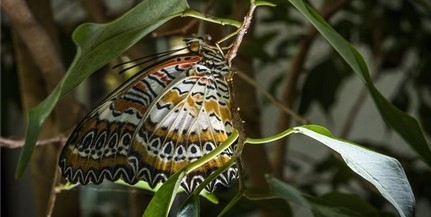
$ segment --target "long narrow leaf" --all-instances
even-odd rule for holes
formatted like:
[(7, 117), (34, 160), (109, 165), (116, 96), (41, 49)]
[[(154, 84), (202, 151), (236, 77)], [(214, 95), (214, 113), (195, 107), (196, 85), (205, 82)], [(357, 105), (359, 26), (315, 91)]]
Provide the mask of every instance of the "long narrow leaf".
[(271, 176), (267, 176), (267, 181), (271, 189), (272, 194), (275, 196), (297, 204), (312, 211), (315, 217), (335, 217), (333, 216), (341, 217), (358, 217), (365, 216), (358, 213), (353, 210), (348, 209), (344, 207), (329, 203), (326, 201), (320, 198), (304, 195), (298, 190), (292, 186), (276, 178)]
[(144, 213), (143, 217), (167, 217), (169, 213), (172, 204), (178, 189), (179, 189), (182, 180), (186, 174), (186, 170), (181, 170), (170, 177), (158, 190), (153, 197)]
[(363, 58), (357, 50), (339, 34), (311, 7), (302, 0), (288, 0), (328, 41), (333, 47), (351, 67), (356, 74), (364, 81), (384, 121), (396, 131), (424, 160), (431, 168), (431, 152), (423, 133), (416, 119), (401, 111), (389, 102), (375, 87), (369, 74), (368, 68)]
[(307, 125), (300, 127), (294, 127), (295, 133), (300, 133), (316, 140), (320, 142), (339, 153), (348, 166), (355, 172), (375, 186), (378, 191), (393, 205), (402, 217), (410, 217), (414, 215), (415, 199), (411, 188), (401, 164), (394, 158), (384, 155), (375, 152), (361, 147), (353, 143), (349, 142), (333, 137), (327, 129), (316, 125)]
[(74, 32), (72, 37), (77, 47), (77, 53), (73, 62), (64, 77), (50, 95), (43, 101), (29, 112), (29, 123), (26, 132), (25, 144), (21, 153), (18, 166), (16, 173), (17, 178), (21, 176), (26, 168), (34, 148), (40, 132), (40, 128), (59, 100), (63, 96), (81, 83), (89, 75), (112, 59), (118, 56), (147, 34), (170, 19), (180, 15), (189, 8), (186, 0), (166, 0), (162, 1), (154, 0), (146, 0), (141, 3), (118, 19), (108, 24), (99, 24), (89, 23), (79, 26)]

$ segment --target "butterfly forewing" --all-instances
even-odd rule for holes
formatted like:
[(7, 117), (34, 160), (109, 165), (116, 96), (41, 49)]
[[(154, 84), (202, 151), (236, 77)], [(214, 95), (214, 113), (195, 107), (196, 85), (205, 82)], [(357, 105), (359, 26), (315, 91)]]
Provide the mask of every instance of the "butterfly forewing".
[[(228, 68), (222, 55), (217, 51), (199, 41), (203, 51), (195, 52), (191, 49), (190, 54), (176, 56), (162, 62), (134, 76), (110, 95), (76, 127), (61, 154), (59, 163), (62, 173), (70, 182), (83, 184), (92, 183), (99, 183), (106, 179), (112, 181), (122, 179), (128, 183), (133, 184), (140, 180), (147, 181), (152, 188), (159, 183), (166, 181), (168, 177), (209, 152), (226, 140), (232, 132), (232, 121), (230, 109), (230, 95), (227, 83), (223, 75), (227, 73)], [(208, 176), (215, 170), (229, 161), (233, 153), (233, 147), (231, 147), (201, 167), (190, 173), (181, 184), (184, 189), (190, 193)], [(206, 186), (209, 191), (213, 191), (220, 186), (229, 186), (237, 176), (237, 171), (236, 167), (231, 167)]]

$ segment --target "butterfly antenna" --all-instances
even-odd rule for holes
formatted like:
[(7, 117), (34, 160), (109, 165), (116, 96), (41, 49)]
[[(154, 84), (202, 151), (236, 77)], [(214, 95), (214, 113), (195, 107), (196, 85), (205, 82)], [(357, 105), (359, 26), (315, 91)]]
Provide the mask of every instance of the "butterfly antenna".
[(145, 61), (134, 64), (131, 66), (125, 68), (120, 71), (119, 74), (121, 74), (128, 70), (137, 66), (145, 64), (149, 62), (151, 62), (160, 58), (163, 57), (167, 56), (173, 53), (178, 52), (187, 48), (188, 47), (184, 47), (179, 49), (173, 50), (171, 50), (154, 54), (142, 57), (135, 59), (129, 61), (123, 62), (114, 66), (113, 69), (123, 66), (127, 64), (137, 62), (137, 61), (146, 59)]

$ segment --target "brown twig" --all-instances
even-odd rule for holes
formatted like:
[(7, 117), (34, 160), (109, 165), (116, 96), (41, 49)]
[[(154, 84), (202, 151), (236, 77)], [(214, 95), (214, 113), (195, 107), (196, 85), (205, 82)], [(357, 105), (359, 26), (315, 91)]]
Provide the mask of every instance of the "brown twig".
[[(59, 193), (57, 190), (57, 186), (61, 185), (60, 180), (59, 168), (58, 170), (56, 165), (55, 167), (57, 168), (54, 171), (54, 173), (51, 190), (50, 196), (48, 200), (47, 207), (47, 215), (48, 217), (51, 216), (54, 210), (55, 204), (55, 202), (57, 198), (57, 194)], [(59, 159), (60, 155), (61, 152), (57, 152), (57, 158), (55, 159)], [(61, 144), (63, 145), (66, 141), (67, 140), (61, 140)]]
[(306, 124), (310, 122), (293, 111), (289, 108), (284, 105), (281, 101), (277, 99), (262, 86), (259, 84), (254, 80), (244, 73), (238, 70), (237, 74), (239, 77), (251, 85), (256, 88), (256, 90), (262, 94), (268, 99), (272, 102), (271, 103), (281, 110), (287, 114), (291, 115), (294, 119), (298, 121), (302, 124)]
[[(4, 148), (8, 148), (12, 149), (19, 148), (23, 147), (25, 140), (19, 139), (21, 140), (10, 139), (2, 137), (0, 137), (0, 147)], [(65, 144), (67, 140), (67, 136), (66, 138), (63, 134), (61, 134), (54, 137), (42, 140), (37, 141), (36, 145), (39, 146), (41, 146), (53, 144)]]
[[(57, 165), (55, 165), (54, 174), (50, 190), (51, 191), (48, 199), (47, 206), (46, 216), (48, 217), (52, 216), (53, 210), (54, 212), (55, 203), (57, 198), (57, 194), (56, 187), (57, 186), (60, 184), (59, 181), (59, 170), (57, 169)], [(58, 152), (56, 160), (57, 159), (58, 159), (60, 152)]]
[[(223, 41), (231, 37), (236, 35), (236, 37), (232, 44), (231, 48), (226, 55), (226, 59), (229, 66), (231, 66), (231, 61), (236, 57), (237, 53), (237, 52), (242, 41), (250, 26), (253, 15), (254, 9), (255, 11), (256, 6), (255, 4), (251, 4), (242, 24), (238, 30), (231, 34), (230, 34), (220, 41)], [(240, 152), (242, 149), (242, 147), (245, 140), (245, 135), (243, 126), (242, 121), (239, 114), (239, 109), (238, 107), (237, 109), (235, 105), (232, 106), (232, 111), (234, 118), (234, 125), (235, 129), (237, 129), (239, 133), (239, 141), (238, 143)], [(231, 89), (233, 89), (233, 85), (232, 80), (230, 77), (229, 80), (231, 87)], [(234, 98), (234, 96), (231, 97)], [(233, 102), (235, 101), (234, 99)]]
[[(231, 48), (226, 55), (226, 59), (228, 63), (229, 66), (233, 65), (231, 64), (232, 60), (236, 57), (237, 53), (237, 52), (242, 41), (250, 26), (254, 11), (257, 5), (251, 4), (249, 9), (240, 28), (235, 32), (232, 34), (237, 36), (236, 37), (232, 44)], [(230, 36), (230, 35), (226, 37), (224, 38), (229, 38)]]
[[(251, 4), (248, 12), (244, 19), (243, 23), (239, 29), (233, 33), (221, 40), (224, 40), (233, 36), (236, 35), (236, 37), (233, 43), (231, 48), (226, 56), (227, 61), (229, 66), (231, 66), (231, 62), (236, 55), (239, 47), (247, 30), (250, 26), (251, 21), (253, 14), (253, 12), (257, 5)], [(233, 115), (233, 120), (234, 128), (238, 131), (239, 135), (238, 142), (237, 155), (240, 156), (244, 145), (245, 137), (245, 133), (244, 129), (243, 122), (240, 116), (239, 109), (235, 104), (234, 95), (232, 91), (232, 106), (231, 111)], [(228, 78), (231, 90), (234, 88), (233, 83), (233, 78)], [(233, 74), (230, 75), (233, 76)]]
[[(232, 77), (228, 78), (231, 91), (232, 103), (231, 110), (233, 118), (233, 127), (238, 131), (239, 135), (237, 142), (237, 147), (235, 151), (235, 160), (239, 170), (239, 188), (237, 193), (231, 203), (236, 203), (238, 198), (240, 198), (244, 192), (245, 188), (244, 182), (243, 159), (242, 153), (245, 143), (245, 130), (244, 126), (243, 121), (240, 115), (240, 111), (237, 103), (241, 101), (235, 99), (235, 93), (234, 88), (233, 81)], [(237, 53), (239, 47), (247, 31), (250, 27), (253, 12), (256, 7), (257, 6), (252, 4), (249, 9), (244, 19), (243, 23), (238, 30), (224, 38), (221, 41), (225, 40), (236, 35), (236, 37), (226, 56), (227, 61), (229, 66), (231, 66), (231, 62), (235, 57)], [(256, 184), (256, 180), (255, 176), (251, 175), (250, 176), (252, 184)], [(231, 73), (230, 76), (234, 76), (234, 73)], [(219, 44), (217, 42), (217, 47)]]

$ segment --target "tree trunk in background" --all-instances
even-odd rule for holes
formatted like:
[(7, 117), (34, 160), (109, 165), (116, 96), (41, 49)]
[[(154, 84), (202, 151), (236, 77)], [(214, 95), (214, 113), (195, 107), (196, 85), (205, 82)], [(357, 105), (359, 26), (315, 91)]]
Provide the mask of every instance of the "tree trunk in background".
[[(13, 36), (19, 82), (24, 115), (27, 116), (29, 110), (35, 106), (46, 97), (63, 75), (64, 71), (60, 71), (47, 78), (36, 65), (26, 46), (18, 35), (15, 30)], [(47, 216), (48, 202), (50, 196), (57, 169), (57, 155), (61, 147), (59, 144), (51, 144), (41, 147), (37, 147), (34, 152), (29, 166), (32, 174), (35, 205), (35, 214), (30, 216)], [(69, 97), (62, 101), (45, 123), (39, 138), (47, 138), (70, 129), (77, 120), (79, 108), (80, 107)], [(55, 25), (52, 17), (50, 1), (45, 0), (43, 1), (28, 1), (28, 5), (34, 16), (47, 33), (52, 39), (54, 44), (59, 48)], [(79, 216), (79, 196), (78, 191), (68, 191), (57, 194), (57, 199), (54, 208), (53, 216), (60, 216), (64, 217), (71, 216)]]

